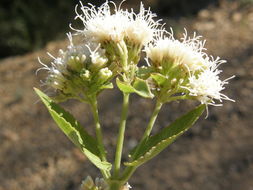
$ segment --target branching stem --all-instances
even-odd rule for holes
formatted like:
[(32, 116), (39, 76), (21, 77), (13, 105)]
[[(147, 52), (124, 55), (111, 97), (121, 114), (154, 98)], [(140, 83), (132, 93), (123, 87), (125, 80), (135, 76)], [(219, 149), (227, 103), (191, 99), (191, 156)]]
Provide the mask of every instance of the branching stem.
[[(136, 159), (136, 155), (137, 156), (141, 146), (146, 141), (149, 136), (151, 132), (157, 117), (161, 109), (162, 105), (162, 103), (158, 101), (157, 102), (153, 112), (149, 122), (143, 136), (135, 151), (132, 156), (132, 160)], [(137, 168), (138, 167), (130, 166), (126, 168), (121, 179), (123, 181), (127, 182), (128, 180)]]

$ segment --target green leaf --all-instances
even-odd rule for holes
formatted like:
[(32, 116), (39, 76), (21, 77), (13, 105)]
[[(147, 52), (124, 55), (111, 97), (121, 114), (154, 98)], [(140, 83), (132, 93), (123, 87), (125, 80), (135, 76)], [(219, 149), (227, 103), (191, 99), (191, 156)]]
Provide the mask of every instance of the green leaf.
[(37, 93), (40, 98), (47, 108), (52, 117), (57, 124), (58, 126), (73, 143), (85, 154), (90, 161), (100, 169), (105, 170), (110, 170), (111, 168), (111, 164), (107, 162), (103, 161), (99, 158), (99, 152), (97, 144), (96, 139), (89, 135), (86, 131), (80, 124), (70, 113), (66, 111), (57, 104), (52, 101), (49, 97), (39, 90), (35, 88), (34, 88), (36, 93)]
[(116, 81), (116, 83), (118, 87), (122, 92), (127, 93), (131, 93), (135, 92), (135, 90), (131, 85), (126, 83), (127, 82), (122, 82), (121, 80), (117, 78)]
[(141, 79), (137, 77), (136, 78), (134, 82), (132, 87), (132, 85), (125, 82), (123, 82), (119, 79), (117, 77), (116, 82), (118, 87), (122, 92), (127, 93), (136, 93), (141, 96), (145, 98), (153, 98), (154, 96), (151, 92), (151, 91), (148, 84), (146, 80)]
[(148, 138), (146, 141), (141, 144), (139, 150), (140, 150), (136, 155), (133, 161), (125, 163), (125, 165), (130, 166), (134, 166), (136, 167), (146, 162), (151, 159), (158, 154), (173, 142), (181, 135), (191, 127), (200, 116), (203, 112), (205, 109), (205, 105), (200, 105), (186, 114), (182, 116), (176, 120), (169, 126), (163, 129), (157, 134)]
[(159, 85), (160, 85), (164, 84), (167, 80), (167, 78), (163, 75), (162, 75), (159, 73), (152, 73), (151, 76), (154, 81), (155, 79), (155, 82)]
[(147, 82), (148, 81), (138, 78), (136, 78), (133, 84), (133, 86), (135, 90), (136, 93), (141, 96), (145, 98), (153, 98), (154, 96), (151, 92), (151, 91)]

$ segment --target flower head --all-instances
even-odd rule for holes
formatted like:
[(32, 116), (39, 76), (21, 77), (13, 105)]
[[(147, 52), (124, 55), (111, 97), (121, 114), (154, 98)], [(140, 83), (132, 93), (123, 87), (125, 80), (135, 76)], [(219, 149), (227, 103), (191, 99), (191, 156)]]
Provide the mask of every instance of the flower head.
[(218, 65), (214, 65), (209, 68), (204, 70), (197, 75), (193, 75), (189, 77), (189, 82), (185, 88), (189, 91), (189, 95), (194, 97), (198, 100), (203, 104), (218, 105), (222, 105), (220, 104), (216, 104), (214, 100), (218, 100), (221, 104), (222, 100), (228, 100), (233, 101), (233, 100), (229, 98), (221, 92), (221, 91), (225, 89), (224, 85), (228, 84), (228, 80), (234, 77), (231, 77), (223, 81), (219, 79), (219, 75), (222, 71), (217, 69)]
[[(187, 32), (185, 31), (183, 38), (179, 41), (173, 37), (173, 32), (169, 33), (160, 33), (160, 36), (153, 42), (149, 44), (145, 49), (147, 56), (151, 63), (151, 66), (155, 67), (158, 74), (151, 75), (156, 85), (155, 91), (156, 90), (164, 92), (169, 92), (161, 95), (165, 100), (169, 100), (171, 96), (176, 99), (193, 97), (198, 100), (203, 104), (220, 105), (215, 103), (215, 100), (222, 102), (222, 100), (232, 100), (221, 92), (229, 79), (223, 81), (219, 79), (219, 75), (222, 71), (217, 69), (218, 66), (226, 61), (220, 59), (219, 57), (215, 59), (211, 56), (208, 56), (205, 52), (204, 43), (206, 42), (199, 39), (202, 37), (194, 35), (192, 38), (187, 37)], [(170, 35), (167, 38), (164, 34)]]
[(85, 64), (85, 62), (88, 60), (86, 59), (89, 55), (89, 51), (87, 47), (83, 45), (79, 45), (77, 46), (73, 45), (72, 36), (69, 32), (68, 37), (70, 42), (68, 46), (66, 52), (61, 49), (59, 51), (59, 56), (55, 57), (48, 53), (53, 59), (51, 63), (51, 67), (48, 66), (42, 63), (44, 67), (40, 69), (43, 69), (48, 70), (48, 76), (45, 82), (45, 84), (54, 88), (57, 90), (63, 91), (67, 94), (69, 89), (68, 81), (68, 77), (71, 76), (71, 72), (77, 72), (84, 68)]
[(138, 14), (135, 14), (133, 11), (129, 14), (130, 20), (127, 27), (125, 32), (127, 40), (135, 44), (141, 45), (145, 45), (151, 41), (153, 40), (153, 39), (157, 34), (160, 29), (159, 28), (160, 24), (160, 20), (156, 21), (153, 19), (157, 16), (148, 9), (145, 9), (142, 3), (140, 5), (140, 10)]
[(59, 56), (55, 57), (49, 54), (53, 59), (50, 67), (41, 62), (44, 67), (40, 69), (48, 70), (48, 75), (44, 83), (46, 85), (51, 87), (56, 90), (57, 94), (62, 96), (60, 97), (66, 97), (76, 98), (85, 94), (89, 92), (90, 89), (92, 89), (92, 93), (95, 93), (99, 91), (101, 86), (108, 82), (109, 79), (112, 75), (112, 71), (108, 69), (107, 64), (108, 60), (105, 55), (105, 51), (99, 45), (93, 50), (92, 50), (96, 44), (90, 44), (90, 46), (83, 44), (73, 45), (72, 35), (69, 32), (68, 37), (70, 42), (66, 50), (59, 50)]
[(151, 43), (145, 48), (145, 52), (147, 53), (147, 57), (151, 60), (151, 63), (155, 66), (160, 66), (162, 62), (167, 62), (171, 63), (175, 65), (182, 65), (191, 72), (194, 72), (210, 66), (207, 56), (205, 52), (202, 52), (205, 50), (204, 45), (205, 41), (200, 40), (201, 37), (194, 34), (193, 38), (187, 37), (187, 32), (184, 33), (184, 37), (180, 40), (175, 39), (173, 36), (173, 32), (167, 33), (169, 37), (165, 36), (162, 32), (159, 37), (155, 41)]
[[(160, 25), (159, 20), (155, 22), (154, 18), (156, 15), (152, 13), (149, 9), (146, 10), (141, 2), (140, 8), (140, 12), (137, 14), (132, 11), (125, 10), (121, 9), (121, 6), (117, 7), (113, 2), (106, 2), (96, 9), (94, 5), (84, 6), (81, 2), (81, 13), (79, 13), (76, 6), (76, 19), (81, 19), (84, 25), (84, 30), (74, 30), (81, 34), (85, 35), (89, 39), (98, 43), (111, 42), (115, 42), (117, 43), (125, 39), (129, 42), (140, 45), (144, 45), (151, 41), (157, 32), (158, 28)], [(114, 5), (114, 9), (112, 12), (110, 4)]]
[(78, 32), (85, 35), (87, 38), (91, 40), (99, 43), (111, 41), (119, 42), (119, 41), (123, 40), (125, 28), (129, 21), (129, 18), (126, 12), (120, 9), (117, 9), (115, 5), (114, 14), (111, 10), (110, 4), (107, 0), (106, 2), (96, 9), (94, 5), (88, 4), (91, 6), (84, 6), (80, 1), (81, 5), (81, 9), (82, 13), (78, 13), (77, 8), (79, 7), (76, 7), (76, 13), (77, 15), (75, 19), (81, 19), (84, 25), (84, 29), (82, 30), (75, 30)]

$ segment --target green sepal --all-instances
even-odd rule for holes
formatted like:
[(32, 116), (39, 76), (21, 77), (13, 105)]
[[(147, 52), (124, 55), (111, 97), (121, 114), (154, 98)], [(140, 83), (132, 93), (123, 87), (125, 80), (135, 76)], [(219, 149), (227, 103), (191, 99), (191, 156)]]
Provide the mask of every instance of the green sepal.
[(124, 163), (127, 166), (133, 166), (137, 167), (148, 161), (158, 154), (177, 139), (177, 138), (190, 128), (201, 115), (205, 109), (205, 105), (200, 105), (186, 114), (182, 116), (176, 120), (170, 125), (167, 127), (163, 129), (157, 134), (148, 138), (147, 140), (140, 145), (139, 152), (137, 152), (135, 157), (133, 161)]
[(110, 163), (103, 161), (99, 158), (99, 150), (98, 148), (96, 139), (88, 134), (86, 131), (80, 124), (70, 113), (66, 111), (57, 104), (50, 98), (38, 89), (34, 88), (35, 91), (47, 108), (50, 114), (58, 126), (71, 141), (78, 147), (95, 166), (102, 170), (110, 171), (111, 167), (112, 167)]

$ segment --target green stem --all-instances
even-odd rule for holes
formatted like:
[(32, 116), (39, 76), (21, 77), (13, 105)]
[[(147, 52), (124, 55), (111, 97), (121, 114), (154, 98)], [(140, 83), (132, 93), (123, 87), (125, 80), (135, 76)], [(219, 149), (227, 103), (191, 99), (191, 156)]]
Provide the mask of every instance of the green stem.
[(137, 168), (136, 166), (130, 166), (126, 168), (121, 178), (122, 182), (123, 180), (125, 184), (130, 178), (133, 174)]
[(162, 106), (162, 103), (158, 101), (157, 100), (154, 111), (153, 112), (147, 127), (142, 138), (140, 143), (144, 143), (142, 142), (145, 141), (150, 134), (151, 132), (157, 117), (159, 113)]
[[(103, 137), (101, 127), (99, 120), (99, 117), (97, 103), (97, 99), (95, 98), (91, 98), (90, 101), (91, 109), (93, 114), (95, 125), (96, 133), (96, 137), (98, 145), (98, 148), (100, 152), (100, 157), (102, 161), (106, 161), (106, 153), (103, 142)], [(110, 177), (110, 173), (103, 170), (101, 170), (102, 173), (104, 178), (106, 179)]]
[(119, 132), (117, 140), (117, 144), (115, 156), (114, 173), (114, 178), (117, 178), (119, 175), (121, 163), (122, 151), (123, 147), (124, 137), (126, 122), (128, 110), (129, 100), (129, 94), (127, 93), (123, 93), (123, 104), (120, 123), (119, 130)]
[(153, 112), (151, 116), (150, 120), (144, 133), (140, 142), (138, 146), (134, 152), (132, 158), (132, 159), (136, 159), (135, 158), (137, 155), (141, 146), (141, 144), (142, 144), (146, 141), (149, 136), (151, 132), (157, 117), (160, 110), (162, 106), (162, 103), (158, 101), (157, 101)]
[[(156, 105), (149, 122), (141, 140), (137, 147), (132, 156), (132, 160), (136, 159), (136, 157), (139, 151), (142, 144), (145, 143), (145, 142), (149, 136), (151, 132), (157, 117), (163, 104), (161, 102), (157, 101)], [(128, 180), (137, 168), (138, 167), (130, 166), (126, 168), (121, 179), (122, 181), (127, 182)]]
[(123, 186), (122, 182), (117, 180), (110, 180), (109, 183), (109, 190), (121, 190)]

